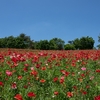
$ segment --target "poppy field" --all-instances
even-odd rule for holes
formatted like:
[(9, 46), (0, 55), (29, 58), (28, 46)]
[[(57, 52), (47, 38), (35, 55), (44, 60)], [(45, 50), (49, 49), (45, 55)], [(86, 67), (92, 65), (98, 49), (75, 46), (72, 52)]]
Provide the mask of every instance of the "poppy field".
[(100, 50), (86, 50), (62, 51), (50, 51), (45, 50), (39, 51), (40, 50), (35, 51), (29, 50), (9, 49), (0, 49), (0, 100), (100, 100)]

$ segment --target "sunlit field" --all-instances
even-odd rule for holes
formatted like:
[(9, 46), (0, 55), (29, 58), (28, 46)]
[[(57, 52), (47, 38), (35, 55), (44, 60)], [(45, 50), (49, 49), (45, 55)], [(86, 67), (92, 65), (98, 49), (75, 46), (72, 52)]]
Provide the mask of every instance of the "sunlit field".
[(0, 100), (100, 100), (100, 51), (98, 50), (87, 50), (81, 51), (83, 50), (69, 51), (44, 51), (46, 50), (40, 51), (27, 50), (11, 49), (0, 49)]

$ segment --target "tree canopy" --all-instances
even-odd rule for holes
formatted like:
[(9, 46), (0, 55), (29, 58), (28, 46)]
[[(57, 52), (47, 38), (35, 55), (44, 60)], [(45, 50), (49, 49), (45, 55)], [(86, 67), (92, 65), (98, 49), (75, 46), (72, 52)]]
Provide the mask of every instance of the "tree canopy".
[[(77, 38), (73, 40), (69, 40), (67, 44), (65, 44), (65, 41), (60, 38), (53, 38), (49, 40), (43, 40), (37, 41), (31, 40), (30, 36), (25, 35), (27, 34), (21, 33), (20, 35), (16, 37), (10, 36), (2, 38), (0, 38), (0, 48), (13, 48), (28, 49), (26, 48), (32, 49), (47, 50), (65, 50), (63, 49), (68, 50), (81, 50), (88, 49), (92, 49), (94, 48), (94, 44), (95, 42), (92, 37), (86, 36), (88, 37), (85, 37)], [(98, 40), (100, 43), (100, 36), (98, 36)], [(100, 45), (97, 46), (100, 48)]]

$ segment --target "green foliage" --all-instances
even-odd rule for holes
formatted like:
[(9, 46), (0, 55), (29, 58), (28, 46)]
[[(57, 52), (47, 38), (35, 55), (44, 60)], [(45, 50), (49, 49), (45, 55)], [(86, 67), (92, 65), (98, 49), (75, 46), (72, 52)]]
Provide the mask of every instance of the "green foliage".
[(100, 44), (96, 46), (98, 47), (99, 50), (100, 48)]
[[(65, 50), (63, 49), (68, 50), (73, 50), (77, 49), (75, 50), (93, 49), (94, 45), (94, 41), (95, 42), (92, 37), (86, 36), (88, 37), (83, 37), (79, 39), (80, 38), (76, 38), (76, 39), (71, 41), (71, 40), (67, 42), (70, 43), (65, 45), (65, 43), (62, 39), (58, 38), (52, 38), (52, 39), (48, 41), (49, 40), (45, 40), (35, 41), (31, 40), (30, 36), (25, 35), (27, 34), (21, 33), (19, 36), (15, 37), (11, 36), (3, 38), (0, 38), (0, 48), (13, 48), (28, 49), (32, 49), (47, 50)], [(100, 36), (98, 36), (99, 40), (97, 41), (100, 41)], [(99, 48), (100, 48), (100, 45), (96, 46)]]
[(73, 44), (76, 50), (79, 49), (80, 49), (80, 44), (81, 46), (80, 41), (80, 39), (76, 38), (73, 42)]
[(50, 49), (53, 50), (63, 50), (64, 48), (64, 43), (65, 43), (62, 39), (58, 38), (54, 38), (49, 41)]
[(21, 49), (28, 48), (32, 48), (33, 46), (33, 41), (31, 40), (29, 36), (27, 36), (23, 33), (21, 33), (18, 37), (8, 36), (10, 37), (1, 38), (0, 41), (0, 48), (23, 48)]
[(36, 49), (45, 50), (49, 50), (49, 44), (48, 40), (40, 40), (37, 46), (39, 47)]
[[(100, 33), (98, 37), (98, 42), (100, 42)], [(97, 48), (100, 49), (100, 44), (99, 45), (98, 43)]]
[(66, 44), (65, 46), (65, 50), (75, 50), (75, 48), (73, 44)]
[(89, 36), (80, 38), (80, 49), (93, 49), (95, 41), (94, 41), (92, 37), (87, 37)]
[(94, 41), (92, 37), (86, 36), (88, 37), (81, 37), (80, 39), (76, 38), (76, 39), (72, 41), (74, 42), (68, 42), (72, 44), (73, 44), (76, 50), (81, 49), (79, 50), (89, 49), (93, 49), (95, 41)]

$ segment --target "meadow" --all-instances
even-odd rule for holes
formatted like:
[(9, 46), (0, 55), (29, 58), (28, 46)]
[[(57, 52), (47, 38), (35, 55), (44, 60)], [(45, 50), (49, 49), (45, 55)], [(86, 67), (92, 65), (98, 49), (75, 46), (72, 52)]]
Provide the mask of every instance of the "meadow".
[(0, 100), (100, 100), (100, 50), (68, 50), (55, 51), (45, 50), (30, 50), (10, 49), (0, 49)]

